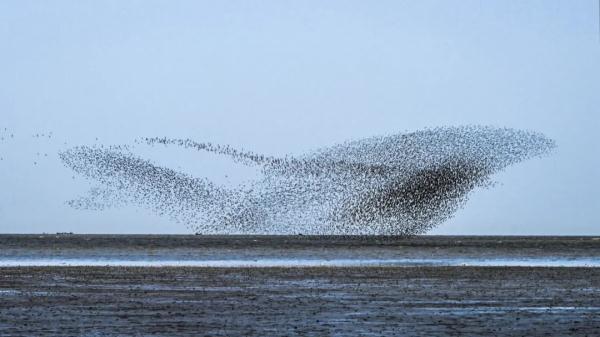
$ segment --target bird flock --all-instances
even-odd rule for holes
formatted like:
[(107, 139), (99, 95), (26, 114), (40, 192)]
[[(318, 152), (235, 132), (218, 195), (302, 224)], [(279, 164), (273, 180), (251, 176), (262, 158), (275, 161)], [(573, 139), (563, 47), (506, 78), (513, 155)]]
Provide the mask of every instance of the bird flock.
[(64, 165), (80, 175), (98, 184), (86, 194), (68, 202), (74, 208), (99, 210), (118, 205), (132, 204), (146, 208), (185, 224), (197, 234), (301, 234), (324, 235), (412, 235), (424, 233), (447, 220), (466, 202), (470, 192), (476, 188), (492, 186), (492, 175), (517, 162), (547, 154), (556, 146), (554, 141), (539, 133), (512, 129), (483, 126), (458, 126), (433, 128), (412, 132), (350, 141), (302, 155), (281, 157), (267, 156), (222, 145), (185, 139), (159, 138), (141, 138), (134, 143), (152, 146), (178, 147), (230, 157), (235, 163), (256, 167), (260, 173), (260, 178), (232, 187), (228, 187), (170, 168), (158, 165), (135, 154), (130, 146), (76, 146), (58, 154)]

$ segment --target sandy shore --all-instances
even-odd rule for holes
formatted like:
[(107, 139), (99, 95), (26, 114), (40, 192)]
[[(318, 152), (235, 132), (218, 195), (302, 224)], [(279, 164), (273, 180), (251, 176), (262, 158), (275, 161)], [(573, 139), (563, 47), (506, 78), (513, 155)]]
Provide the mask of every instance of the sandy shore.
[(144, 336), (194, 336), (205, 335), (228, 336), (264, 335), (315, 336), (378, 335), (465, 336), (471, 335), (546, 336), (570, 335), (595, 336), (600, 330), (600, 268), (454, 267), (282, 268), (174, 268), (90, 267), (14, 267), (0, 269), (0, 336), (108, 336), (121, 335)]

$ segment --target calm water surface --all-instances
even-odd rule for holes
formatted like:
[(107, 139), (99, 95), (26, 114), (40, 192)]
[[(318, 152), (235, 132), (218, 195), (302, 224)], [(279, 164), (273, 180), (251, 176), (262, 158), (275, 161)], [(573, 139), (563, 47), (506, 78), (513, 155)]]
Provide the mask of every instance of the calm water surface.
[(303, 267), (326, 266), (501, 266), (600, 267), (600, 237), (538, 237), (460, 236), (384, 237), (266, 236), (205, 236), (165, 235), (0, 235), (0, 266), (157, 266), (240, 267)]

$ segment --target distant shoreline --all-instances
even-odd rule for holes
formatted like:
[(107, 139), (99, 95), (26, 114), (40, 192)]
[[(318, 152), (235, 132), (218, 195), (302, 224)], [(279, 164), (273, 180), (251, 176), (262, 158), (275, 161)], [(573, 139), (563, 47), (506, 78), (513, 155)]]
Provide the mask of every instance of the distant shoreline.
[(458, 236), (426, 236), (404, 237), (373, 236), (215, 236), (177, 235), (55, 235), (0, 235), (0, 267), (51, 266), (194, 267), (266, 268), (271, 267), (361, 267), (394, 266), (398, 267), (417, 266), (476, 266), (575, 267), (600, 267), (600, 237), (588, 237)]

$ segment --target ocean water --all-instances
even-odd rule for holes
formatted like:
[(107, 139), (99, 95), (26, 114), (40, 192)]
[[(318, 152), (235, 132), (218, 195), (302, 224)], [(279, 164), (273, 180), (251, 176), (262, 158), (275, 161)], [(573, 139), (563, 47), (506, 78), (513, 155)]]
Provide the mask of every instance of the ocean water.
[(512, 266), (535, 267), (600, 267), (600, 238), (594, 237), (481, 237), (427, 236), (407, 238), (402, 237), (242, 236), (89, 235), (0, 235), (0, 267), (37, 266), (81, 266), (184, 267), (322, 267), (417, 266)]
[(0, 260), (0, 267), (4, 267), (83, 266), (140, 267), (227, 267), (231, 268), (250, 267), (354, 267), (387, 266), (405, 267), (416, 266), (494, 266), (498, 267), (507, 266), (530, 267), (600, 267), (600, 259), (591, 257), (590, 258), (564, 259), (554, 257), (546, 259), (526, 259), (510, 258), (488, 259), (362, 259), (302, 259), (280, 258), (266, 258), (249, 260), (241, 259), (209, 260), (134, 260), (107, 258), (97, 258), (93, 259), (85, 258), (38, 258), (4, 259)]

